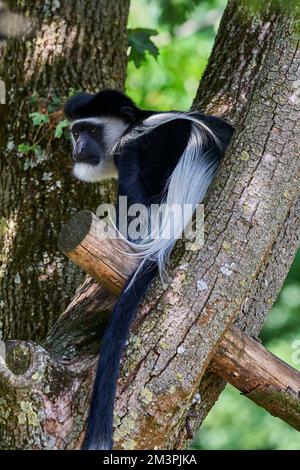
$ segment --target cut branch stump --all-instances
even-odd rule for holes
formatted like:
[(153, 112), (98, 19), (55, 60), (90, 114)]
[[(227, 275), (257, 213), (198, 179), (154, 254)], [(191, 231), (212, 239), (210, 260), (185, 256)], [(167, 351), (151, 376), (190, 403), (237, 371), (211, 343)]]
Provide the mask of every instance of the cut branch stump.
[[(250, 337), (231, 323), (227, 329), (215, 351), (209, 367), (214, 372), (238, 389), (249, 398), (275, 416), (280, 418), (300, 431), (300, 403), (299, 399), (300, 385), (300, 373), (265, 349), (258, 341)], [(114, 230), (101, 221), (91, 211), (82, 211), (73, 217), (63, 228), (59, 237), (59, 247), (62, 252), (93, 277), (108, 290), (116, 294), (120, 292), (130, 274), (136, 269), (139, 263), (137, 258), (130, 255), (134, 252), (124, 240), (116, 239)]]

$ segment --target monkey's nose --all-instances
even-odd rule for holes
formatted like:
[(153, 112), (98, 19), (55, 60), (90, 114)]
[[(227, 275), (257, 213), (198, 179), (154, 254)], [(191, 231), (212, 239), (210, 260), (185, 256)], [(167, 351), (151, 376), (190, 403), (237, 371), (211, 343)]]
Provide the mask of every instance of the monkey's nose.
[(74, 150), (73, 155), (73, 160), (76, 162), (84, 162), (87, 158), (86, 152), (85, 151), (85, 147), (84, 145), (80, 145)]
[(84, 162), (86, 160), (85, 156), (77, 153), (75, 153), (74, 152), (73, 157), (74, 162), (78, 163), (79, 162)]

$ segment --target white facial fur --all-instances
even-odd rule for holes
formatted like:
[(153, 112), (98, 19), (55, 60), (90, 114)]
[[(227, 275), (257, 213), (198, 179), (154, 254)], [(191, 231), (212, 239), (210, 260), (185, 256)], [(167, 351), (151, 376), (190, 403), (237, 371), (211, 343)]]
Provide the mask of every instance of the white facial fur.
[[(71, 131), (74, 124), (81, 122), (86, 122), (92, 124), (104, 126), (104, 139), (106, 147), (106, 153), (103, 160), (97, 165), (93, 165), (81, 162), (79, 163), (75, 163), (73, 169), (73, 174), (79, 179), (86, 182), (96, 182), (115, 177), (117, 177), (117, 173), (112, 152), (113, 148), (128, 127), (129, 125), (120, 119), (111, 117), (103, 117), (99, 118), (89, 118), (76, 120), (71, 123)], [(73, 146), (75, 143), (74, 139), (72, 134)]]
[(97, 182), (102, 181), (106, 179), (113, 178), (117, 178), (117, 171), (113, 161), (113, 157), (112, 156), (108, 159), (112, 161), (101, 162), (97, 165), (93, 165), (84, 163), (75, 163), (73, 169), (73, 173), (75, 177), (82, 181), (89, 182)]

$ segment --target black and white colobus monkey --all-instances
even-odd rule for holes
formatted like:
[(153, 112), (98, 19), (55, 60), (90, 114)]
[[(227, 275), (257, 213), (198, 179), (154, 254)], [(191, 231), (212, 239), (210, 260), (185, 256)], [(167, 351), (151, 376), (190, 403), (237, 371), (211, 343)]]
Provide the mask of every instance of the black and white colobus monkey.
[[(88, 182), (96, 182), (114, 176), (118, 177), (118, 196), (127, 196), (129, 205), (139, 203), (149, 206), (154, 203), (181, 204), (191, 204), (196, 207), (202, 200), (212, 180), (220, 161), (233, 133), (233, 128), (221, 119), (198, 113), (144, 111), (136, 107), (132, 100), (120, 92), (112, 90), (105, 90), (95, 94), (79, 94), (69, 99), (65, 106), (65, 115), (69, 119), (73, 143), (74, 175), (81, 180)], [(92, 398), (84, 447), (86, 449), (112, 449), (113, 408), (120, 361), (131, 324), (135, 316), (139, 304), (156, 273), (163, 270), (165, 262), (181, 232), (176, 234), (175, 226), (175, 237), (171, 240), (155, 238), (139, 245), (140, 255), (142, 260), (139, 270), (128, 281), (115, 306), (101, 344), (101, 350)]]

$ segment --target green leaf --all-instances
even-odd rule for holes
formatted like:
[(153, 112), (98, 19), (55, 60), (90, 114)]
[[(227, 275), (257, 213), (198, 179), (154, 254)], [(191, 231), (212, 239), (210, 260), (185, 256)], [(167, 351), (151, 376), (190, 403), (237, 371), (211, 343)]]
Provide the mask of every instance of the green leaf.
[(137, 28), (133, 29), (128, 29), (128, 41), (131, 48), (129, 60), (133, 61), (136, 67), (139, 68), (146, 57), (146, 52), (148, 52), (156, 59), (159, 52), (157, 46), (151, 41), (150, 37), (158, 34), (157, 30), (150, 29)]
[(49, 121), (49, 116), (46, 114), (45, 114), (38, 112), (34, 112), (29, 114), (29, 118), (30, 116), (32, 120), (34, 126), (39, 126), (45, 124), (47, 124)]
[(61, 138), (63, 134), (64, 129), (69, 125), (68, 120), (61, 120), (57, 125), (55, 131), (55, 138)]
[(75, 95), (76, 94), (81, 93), (81, 90), (76, 89), (72, 87), (70, 87), (68, 91), (68, 98), (69, 98)]
[(18, 152), (23, 154), (27, 154), (29, 153), (31, 149), (30, 145), (26, 144), (27, 143), (23, 143), (18, 145)]
[(51, 99), (53, 104), (53, 105), (58, 106), (62, 105), (61, 104), (61, 100), (60, 97), (59, 97), (55, 95), (54, 96), (53, 95)]
[[(206, 3), (206, 8), (211, 9), (218, 6), (216, 0), (210, 0), (208, 5), (204, 0), (155, 0), (159, 8), (159, 20), (160, 24), (166, 26), (171, 34), (174, 35), (174, 31), (176, 27), (184, 23), (192, 13), (195, 8), (200, 5)], [(148, 3), (152, 3), (152, 0), (148, 0)]]
[(33, 144), (31, 148), (31, 149), (36, 157), (41, 157), (42, 153), (42, 148), (39, 146), (41, 145)]

